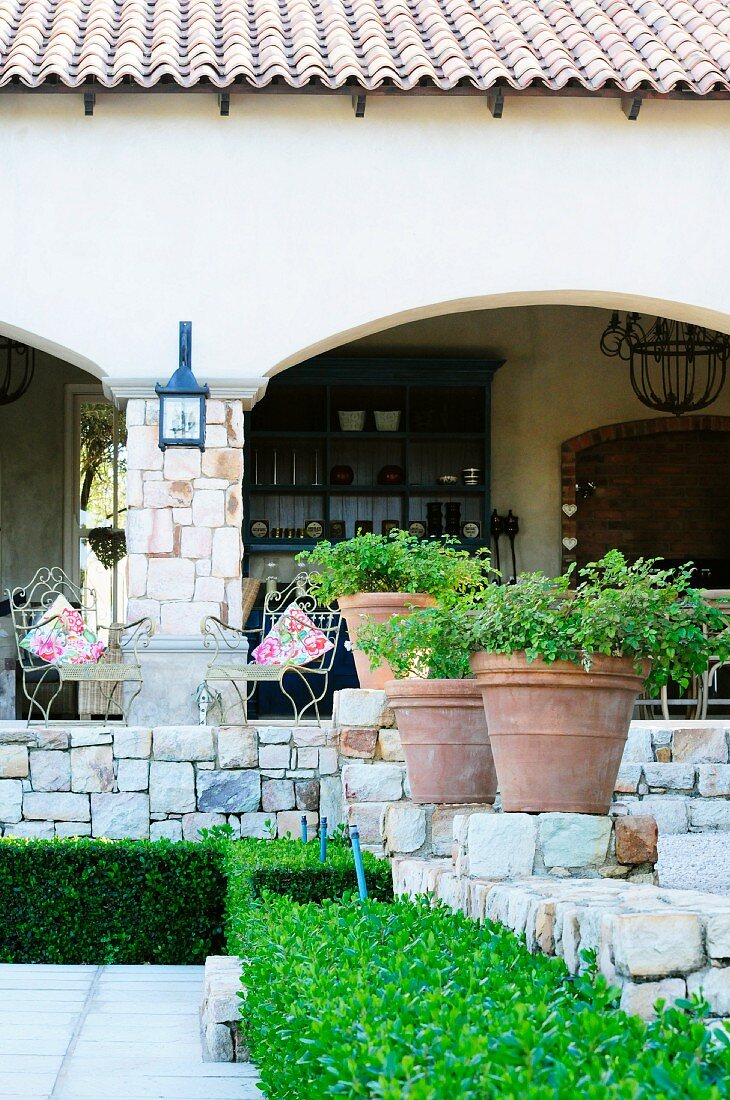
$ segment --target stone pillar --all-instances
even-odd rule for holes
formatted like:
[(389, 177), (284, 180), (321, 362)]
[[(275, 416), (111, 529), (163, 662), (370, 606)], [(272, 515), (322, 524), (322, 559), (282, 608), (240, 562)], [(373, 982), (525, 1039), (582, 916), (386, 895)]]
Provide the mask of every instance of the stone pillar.
[(197, 636), (202, 618), (209, 613), (234, 626), (241, 626), (242, 497), (243, 453), (243, 409), (241, 399), (207, 401), (206, 450), (170, 447), (163, 453), (158, 446), (158, 399), (132, 398), (127, 405), (127, 471), (128, 621), (150, 615), (162, 635)]

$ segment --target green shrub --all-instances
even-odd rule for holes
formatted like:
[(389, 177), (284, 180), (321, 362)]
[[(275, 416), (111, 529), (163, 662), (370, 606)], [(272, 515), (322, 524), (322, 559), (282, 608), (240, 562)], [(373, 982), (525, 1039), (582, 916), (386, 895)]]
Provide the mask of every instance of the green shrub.
[(208, 844), (84, 839), (70, 840), (22, 840), (7, 838), (0, 840), (0, 962), (88, 964), (124, 963), (199, 964), (221, 949), (223, 905), (225, 887), (220, 846)]
[[(247, 933), (248, 908), (251, 903), (267, 894), (285, 895), (296, 902), (320, 902), (326, 899), (338, 899), (357, 888), (353, 855), (349, 845), (329, 844), (326, 864), (319, 863), (319, 844), (282, 839), (273, 841), (243, 840), (225, 848), (225, 871), (228, 882), (226, 900), (227, 932), (229, 944), (234, 937), (244, 944)], [(364, 851), (363, 856), (369, 896), (384, 901), (392, 899), (392, 873), (389, 861), (379, 860), (370, 853)]]
[[(621, 1012), (603, 977), (585, 975), (573, 981), (561, 960), (531, 954), (512, 932), (413, 902), (298, 905), (285, 898), (271, 898), (250, 908), (246, 933), (243, 1014), (244, 1029), (268, 1100), (317, 1100), (326, 1095), (357, 1100), (545, 1100), (548, 1096), (568, 1100), (660, 1100), (672, 1097), (717, 1100), (728, 1095), (730, 1051), (726, 1043), (712, 1042), (698, 1011), (667, 1010), (650, 1026)], [(229, 946), (233, 952), (242, 948), (237, 938)]]

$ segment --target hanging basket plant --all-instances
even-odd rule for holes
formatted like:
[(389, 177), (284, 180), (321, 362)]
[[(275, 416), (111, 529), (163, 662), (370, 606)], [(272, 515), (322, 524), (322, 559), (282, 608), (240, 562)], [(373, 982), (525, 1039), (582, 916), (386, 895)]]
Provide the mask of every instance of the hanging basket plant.
[(88, 532), (88, 542), (93, 552), (104, 568), (111, 569), (126, 556), (127, 552), (125, 533), (122, 529), (99, 527)]

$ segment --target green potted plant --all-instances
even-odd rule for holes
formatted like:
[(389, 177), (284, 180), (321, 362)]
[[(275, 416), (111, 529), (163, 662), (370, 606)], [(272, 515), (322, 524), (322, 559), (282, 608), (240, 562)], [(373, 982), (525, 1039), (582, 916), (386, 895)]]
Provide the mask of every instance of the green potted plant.
[(387, 535), (363, 534), (336, 544), (320, 541), (313, 550), (300, 553), (298, 561), (317, 565), (320, 570), (311, 574), (311, 592), (322, 604), (328, 605), (337, 599), (353, 647), (356, 669), (361, 687), (382, 689), (393, 673), (386, 661), (374, 668), (359, 648), (359, 630), (364, 621), (386, 622), (391, 616), (434, 605), (436, 598), (450, 599), (479, 590), (487, 582), (488, 556), (483, 553), (473, 555), (462, 549), (455, 538), (420, 539), (402, 530), (394, 530)]
[(555, 580), (538, 573), (521, 575), (516, 585), (489, 587), (475, 613), (462, 616), (472, 652), (470, 663), (482, 692), (504, 811), (565, 811), (602, 814), (608, 812), (635, 701), (643, 686), (657, 690), (671, 678), (685, 689), (693, 674), (702, 674), (711, 655), (730, 655), (730, 635), (721, 616), (692, 585), (690, 566), (668, 571), (656, 567), (657, 559), (629, 562), (616, 550), (577, 572), (577, 586), (571, 590), (572, 570)]
[(469, 672), (469, 634), (464, 629), (463, 612), (454, 615), (453, 608), (438, 606), (415, 611), (407, 616), (395, 616), (385, 623), (367, 623), (360, 628), (359, 647), (374, 665), (386, 661), (396, 678), (385, 682), (385, 693), (394, 711), (404, 750), (413, 801), (417, 803), (492, 804), (496, 795), (497, 781), (480, 688)]

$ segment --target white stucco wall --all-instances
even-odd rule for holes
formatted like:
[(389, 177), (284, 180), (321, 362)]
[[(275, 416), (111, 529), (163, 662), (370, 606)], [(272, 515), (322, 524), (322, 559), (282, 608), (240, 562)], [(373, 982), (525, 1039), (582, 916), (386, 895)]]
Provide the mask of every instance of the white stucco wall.
[(178, 320), (193, 320), (194, 367), (200, 378), (260, 379), (297, 360), (391, 324), (437, 312), (530, 301), (630, 305), (730, 328), (730, 223), (726, 209), (730, 159), (730, 106), (724, 102), (644, 102), (638, 122), (629, 124), (616, 101), (509, 99), (502, 120), (493, 120), (481, 98), (369, 99), (365, 119), (355, 120), (349, 97), (263, 96), (234, 99), (230, 118), (219, 117), (215, 95), (99, 96), (93, 118), (83, 117), (82, 95), (1, 94), (0, 99), (0, 206), (5, 254), (13, 260), (0, 266), (0, 330), (23, 335), (102, 377), (167, 379), (176, 362)]

